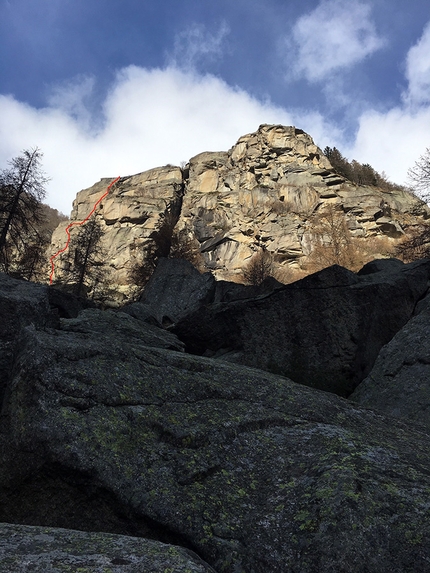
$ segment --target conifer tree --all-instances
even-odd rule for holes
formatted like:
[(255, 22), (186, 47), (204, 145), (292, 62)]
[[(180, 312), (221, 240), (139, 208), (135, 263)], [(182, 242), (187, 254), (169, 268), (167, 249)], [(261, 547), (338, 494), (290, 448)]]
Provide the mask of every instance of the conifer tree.
[(89, 290), (93, 290), (98, 286), (103, 283), (106, 276), (106, 271), (104, 265), (106, 257), (106, 252), (102, 245), (102, 239), (104, 232), (101, 224), (98, 219), (93, 218), (76, 230), (72, 230), (70, 245), (68, 251), (68, 271), (67, 282), (73, 284), (73, 292), (78, 296), (84, 296)]

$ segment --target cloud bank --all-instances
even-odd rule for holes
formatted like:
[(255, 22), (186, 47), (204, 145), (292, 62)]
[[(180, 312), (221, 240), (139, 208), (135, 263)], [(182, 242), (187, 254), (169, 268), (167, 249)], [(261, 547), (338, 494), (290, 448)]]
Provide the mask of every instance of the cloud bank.
[(385, 170), (392, 180), (399, 183), (407, 183), (407, 172), (430, 145), (430, 22), (425, 25), (422, 36), (415, 45), (410, 48), (405, 60), (405, 76), (408, 82), (407, 88), (403, 95), (402, 104), (385, 111), (371, 110), (366, 111), (359, 119), (359, 127), (354, 144), (350, 148), (348, 154), (360, 161), (368, 161), (379, 171)]
[(295, 24), (292, 33), (292, 42), (290, 41), (295, 57), (293, 71), (297, 77), (303, 77), (310, 82), (321, 82), (337, 72), (353, 66), (384, 46), (385, 40), (377, 34), (375, 26), (371, 18), (371, 7), (366, 3), (343, 0), (324, 0), (314, 10), (300, 17)]
[[(392, 181), (404, 183), (408, 170), (429, 145), (430, 121), (429, 78), (430, 62), (430, 22), (424, 29), (421, 37), (405, 56), (405, 77), (408, 86), (399, 105), (390, 109), (369, 109), (356, 118), (356, 133), (346, 133), (333, 123), (327, 123), (317, 109), (295, 109), (274, 105), (270, 100), (262, 101), (212, 75), (195, 71), (194, 46), (207, 39), (207, 56), (220, 57), (223, 39), (227, 32), (221, 27), (215, 35), (204, 39), (198, 30), (180, 40), (175, 55), (184, 54), (185, 67), (171, 64), (167, 67), (150, 69), (132, 66), (119, 70), (109, 90), (94, 113), (98, 78), (82, 76), (53, 87), (45, 108), (38, 109), (7, 95), (0, 95), (0, 167), (23, 150), (37, 146), (44, 152), (44, 169), (52, 179), (48, 187), (47, 202), (68, 215), (77, 192), (104, 177), (126, 176), (169, 163), (177, 165), (203, 151), (228, 150), (242, 135), (256, 130), (261, 123), (296, 125), (309, 133), (320, 147), (337, 146), (348, 158), (370, 163), (379, 171), (385, 171)], [(338, 32), (331, 31), (322, 50), (334, 57), (321, 67), (315, 67), (311, 56), (322, 41), (315, 28), (315, 42), (311, 47), (311, 32), (302, 32), (301, 70), (309, 79), (334, 78), (342, 67), (350, 65), (379, 48), (382, 40), (376, 36), (370, 20), (370, 11), (365, 3), (350, 5)], [(326, 0), (323, 4), (330, 8), (321, 24), (329, 30), (339, 16), (333, 7), (346, 5), (338, 0)], [(318, 8), (299, 20), (294, 30), (302, 30), (300, 22), (316, 25)], [(342, 55), (338, 51), (340, 40), (349, 34), (353, 41), (351, 49)], [(352, 14), (360, 21), (353, 27)]]
[(417, 106), (430, 103), (430, 22), (426, 26), (422, 35), (418, 42), (410, 49), (406, 61), (406, 77), (408, 81), (408, 90), (405, 96), (406, 104), (412, 106)]
[(44, 153), (43, 167), (52, 180), (48, 187), (48, 203), (66, 213), (70, 212), (72, 202), (77, 191), (91, 185), (102, 177), (124, 176), (169, 163), (177, 164), (204, 150), (227, 150), (243, 134), (257, 129), (260, 123), (292, 123), (292, 117), (286, 111), (271, 104), (258, 101), (243, 91), (229, 86), (221, 80), (209, 75), (201, 76), (172, 68), (151, 70), (133, 66), (120, 70), (100, 110), (104, 123), (96, 130), (91, 130), (90, 114), (86, 102), (92, 88), (92, 79), (82, 78), (54, 90), (47, 108), (36, 109), (16, 100), (11, 96), (0, 96), (0, 165), (5, 167), (6, 161), (28, 148), (38, 146)]

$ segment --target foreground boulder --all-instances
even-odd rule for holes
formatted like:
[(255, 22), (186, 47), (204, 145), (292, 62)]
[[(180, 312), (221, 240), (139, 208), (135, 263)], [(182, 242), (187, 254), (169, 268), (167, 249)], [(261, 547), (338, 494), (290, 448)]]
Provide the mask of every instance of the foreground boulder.
[(371, 372), (350, 397), (353, 401), (370, 408), (374, 408), (392, 416), (402, 418), (423, 424), (430, 429), (430, 297), (428, 296), (419, 306), (421, 312), (407, 323), (401, 330), (381, 351)]
[(211, 273), (202, 274), (190, 263), (183, 259), (174, 259), (161, 258), (156, 269), (145, 288), (139, 302), (149, 308), (152, 314), (160, 324), (170, 324), (176, 322), (188, 314), (198, 309), (203, 305), (213, 301), (216, 281)]
[(0, 405), (10, 376), (17, 347), (17, 343), (21, 330), (25, 326), (33, 324), (38, 327), (53, 326), (58, 325), (58, 315), (50, 306), (48, 287), (14, 279), (0, 272)]
[(246, 285), (224, 281), (216, 281), (211, 273), (201, 274), (188, 260), (161, 258), (155, 270), (146, 286), (138, 302), (124, 306), (122, 310), (136, 317), (140, 317), (146, 322), (153, 322), (161, 326), (171, 326), (192, 313), (213, 302), (223, 302), (247, 299), (269, 293), (283, 285), (270, 276), (261, 285)]
[[(396, 573), (430, 571), (430, 522), (428, 518), (428, 492), (430, 488), (430, 446), (427, 434), (339, 398), (258, 370), (152, 346), (125, 325), (121, 317), (116, 328), (113, 313), (109, 315), (109, 328), (91, 327), (91, 312), (70, 321), (62, 319), (60, 329), (29, 326), (22, 329), (11, 380), (2, 411), (0, 431), (0, 521), (140, 536), (190, 549), (219, 573), (270, 573), (300, 572)], [(104, 554), (107, 563), (113, 556), (111, 549), (94, 549), (96, 555)], [(159, 553), (150, 567), (141, 570), (157, 572)], [(39, 537), (37, 541), (51, 548), (51, 540)], [(89, 534), (86, 541), (91, 544), (95, 538)]]
[(371, 262), (357, 274), (338, 266), (331, 267), (265, 295), (251, 299), (208, 305), (187, 316), (175, 326), (174, 331), (185, 344), (187, 351), (203, 355), (220, 357), (225, 360), (258, 368), (286, 376), (297, 382), (347, 397), (370, 371), (380, 350), (406, 323), (412, 316), (417, 302), (427, 292), (430, 275), (430, 261), (425, 260), (405, 265), (398, 260)]
[(117, 573), (164, 573), (168, 572), (183, 573), (213, 573), (213, 569), (205, 564), (188, 550), (147, 540), (115, 535), (95, 533), (87, 533), (62, 529), (5, 524), (0, 524), (0, 573), (9, 573), (29, 571), (33, 573), (56, 573), (73, 572), (98, 573), (102, 572)]

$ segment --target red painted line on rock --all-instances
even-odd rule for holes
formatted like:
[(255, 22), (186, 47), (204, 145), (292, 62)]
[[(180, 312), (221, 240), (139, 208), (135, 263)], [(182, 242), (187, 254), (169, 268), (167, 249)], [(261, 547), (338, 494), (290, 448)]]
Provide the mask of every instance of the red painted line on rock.
[(93, 207), (91, 211), (85, 219), (81, 221), (77, 222), (76, 221), (71, 223), (66, 227), (65, 231), (67, 235), (67, 241), (65, 247), (57, 252), (56, 254), (50, 257), (51, 267), (50, 280), (50, 284), (52, 284), (55, 270), (55, 264), (54, 262), (55, 258), (67, 250), (71, 239), (70, 234), (70, 229), (74, 226), (80, 226), (86, 223), (93, 214), (101, 202), (108, 194), (111, 188), (121, 177), (117, 177), (114, 181), (111, 182), (106, 191), (96, 202)]

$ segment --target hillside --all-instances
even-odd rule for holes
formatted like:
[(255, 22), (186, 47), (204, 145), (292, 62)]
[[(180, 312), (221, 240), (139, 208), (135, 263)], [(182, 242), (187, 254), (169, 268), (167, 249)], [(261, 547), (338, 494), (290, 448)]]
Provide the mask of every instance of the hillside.
[[(135, 294), (131, 271), (144, 261), (145, 255), (160, 229), (171, 236), (175, 231), (199, 248), (204, 269), (211, 271), (217, 279), (243, 282), (243, 270), (255, 253), (264, 250), (270, 254), (275, 276), (285, 283), (334, 263), (356, 270), (373, 258), (391, 256), (395, 246), (417, 226), (430, 216), (430, 211), (426, 204), (404, 189), (394, 186), (379, 187), (352, 183), (340, 175), (309, 135), (298, 128), (263, 124), (256, 132), (241, 137), (228, 152), (204, 152), (194, 157), (182, 168), (168, 165), (131, 176), (122, 177), (101, 204), (94, 216), (102, 225), (104, 256), (100, 266), (106, 270), (118, 304), (127, 300)], [(90, 213), (96, 201), (105, 191), (111, 179), (103, 179), (95, 185), (78, 193), (72, 206), (71, 221), (81, 221)], [(51, 253), (55, 253), (65, 245), (65, 222), (59, 225), (52, 237)], [(65, 257), (57, 262), (55, 280), (65, 281), (70, 263)]]

